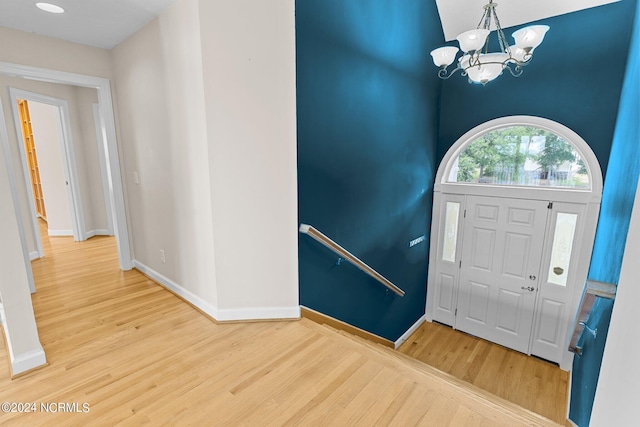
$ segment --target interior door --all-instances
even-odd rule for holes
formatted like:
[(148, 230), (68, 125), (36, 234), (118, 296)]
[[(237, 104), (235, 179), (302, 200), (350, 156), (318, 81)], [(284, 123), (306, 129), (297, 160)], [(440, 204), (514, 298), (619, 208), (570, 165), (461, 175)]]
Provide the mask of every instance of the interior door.
[(476, 196), (467, 196), (464, 225), (455, 328), (528, 354), (534, 314), (534, 309), (539, 280), (549, 203), (545, 201)]

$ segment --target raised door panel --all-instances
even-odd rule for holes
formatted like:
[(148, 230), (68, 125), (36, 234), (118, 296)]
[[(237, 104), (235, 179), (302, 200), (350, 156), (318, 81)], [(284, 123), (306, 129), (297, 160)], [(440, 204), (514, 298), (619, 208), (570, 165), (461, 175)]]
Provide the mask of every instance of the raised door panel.
[[(477, 196), (467, 196), (466, 204), (468, 213), (464, 227), (464, 237), (459, 292), (461, 302), (456, 320), (456, 328), (523, 352), (528, 352), (536, 293), (545, 233), (548, 202)], [(483, 293), (479, 292), (479, 284), (483, 284)]]

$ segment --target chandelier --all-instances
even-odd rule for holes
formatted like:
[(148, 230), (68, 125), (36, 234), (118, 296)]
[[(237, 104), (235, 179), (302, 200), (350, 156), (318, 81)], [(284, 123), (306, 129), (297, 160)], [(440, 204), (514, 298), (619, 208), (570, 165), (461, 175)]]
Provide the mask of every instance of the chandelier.
[[(531, 61), (534, 49), (540, 45), (549, 27), (545, 25), (534, 25), (517, 30), (512, 34), (516, 44), (509, 46), (496, 13), (497, 4), (490, 0), (484, 7), (484, 13), (476, 29), (467, 31), (457, 36), (460, 47), (446, 46), (435, 49), (431, 53), (435, 65), (440, 68), (437, 75), (443, 79), (447, 79), (460, 69), (462, 76), (468, 76), (469, 83), (479, 83), (484, 85), (498, 77), (506, 68), (516, 78), (522, 74), (522, 67), (526, 65)], [(501, 52), (488, 53), (489, 37), (493, 20)], [(455, 61), (459, 49), (463, 52), (457, 62), (457, 66), (451, 70), (447, 68)]]

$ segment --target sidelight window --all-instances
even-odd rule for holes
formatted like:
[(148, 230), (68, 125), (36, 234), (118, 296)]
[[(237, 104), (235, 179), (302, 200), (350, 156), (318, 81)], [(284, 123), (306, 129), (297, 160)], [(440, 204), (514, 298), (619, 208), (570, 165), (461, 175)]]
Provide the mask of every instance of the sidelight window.
[(567, 277), (570, 264), (576, 225), (578, 216), (571, 213), (558, 213), (556, 219), (556, 223), (552, 247), (551, 259), (549, 269), (548, 282), (556, 285), (567, 286)]
[(443, 253), (442, 258), (444, 261), (455, 262), (456, 249), (458, 229), (458, 223), (460, 208), (460, 203), (456, 202), (447, 202), (446, 206), (444, 238), (443, 247)]

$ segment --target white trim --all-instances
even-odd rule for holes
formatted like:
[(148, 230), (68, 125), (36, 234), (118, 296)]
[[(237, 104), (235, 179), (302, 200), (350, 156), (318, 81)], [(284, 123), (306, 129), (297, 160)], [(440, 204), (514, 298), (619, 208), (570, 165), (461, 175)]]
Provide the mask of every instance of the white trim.
[(85, 239), (88, 239), (95, 236), (112, 236), (112, 234), (110, 230), (104, 229), (97, 229), (93, 230), (90, 230), (85, 233)]
[[(21, 158), (23, 174), (28, 194), (29, 201), (28, 203), (30, 210), (32, 222), (32, 228), (35, 240), (37, 250), (40, 256), (43, 256), (43, 248), (38, 226), (38, 220), (36, 212), (35, 197), (31, 183), (31, 179), (28, 172), (29, 169), (24, 146), (22, 143), (23, 140), (22, 127), (20, 123), (20, 116), (17, 107), (15, 98), (11, 92), (12, 88), (9, 88), (15, 127), (18, 135), (19, 154)], [(8, 145), (8, 140), (6, 142)]]
[(395, 341), (394, 345), (394, 349), (398, 349), (410, 336), (412, 334), (426, 321), (426, 315), (422, 315), (410, 328)]
[(92, 107), (98, 154), (102, 179), (103, 193), (105, 205), (108, 230), (107, 228), (108, 235), (114, 236), (113, 214), (113, 210), (109, 196), (109, 187), (108, 182), (109, 182), (106, 160), (104, 138), (102, 130), (104, 126), (101, 118), (99, 106), (97, 103), (93, 103)]
[(13, 112), (17, 139), (20, 150), (26, 184), (32, 196), (31, 208), (33, 220), (34, 233), (39, 251), (42, 245), (38, 230), (37, 217), (35, 209), (35, 203), (31, 186), (31, 180), (28, 173), (28, 167), (24, 145), (20, 143), (24, 137), (20, 123), (17, 101), (19, 99), (50, 105), (56, 107), (59, 133), (58, 138), (63, 161), (62, 164), (65, 177), (68, 183), (66, 187), (72, 223), (74, 240), (79, 241), (84, 240), (84, 214), (75, 158), (75, 153), (69, 112), (68, 101), (16, 88), (10, 86), (9, 90)]
[[(125, 209), (124, 193), (118, 153), (113, 105), (110, 84), (108, 79), (77, 74), (4, 62), (0, 62), (0, 74), (48, 82), (86, 87), (97, 89), (103, 128), (105, 160), (109, 183), (109, 198), (111, 202), (120, 267), (123, 270), (130, 270), (133, 266), (133, 261)], [(12, 189), (19, 228), (25, 249), (25, 259), (29, 259), (24, 240), (24, 227), (22, 223), (13, 173), (13, 168), (8, 168)], [(0, 136), (8, 142), (5, 119), (3, 113), (0, 117)], [(9, 150), (7, 160), (7, 164), (12, 164)]]
[(170, 279), (142, 263), (136, 260), (133, 260), (133, 266), (135, 268), (149, 277), (159, 284), (187, 301), (209, 316), (217, 320), (218, 316), (218, 309), (214, 306)]
[(13, 376), (33, 369), (46, 364), (46, 355), (41, 345), (39, 348), (21, 354), (15, 355), (10, 350), (11, 367)]
[[(426, 321), (431, 323), (434, 319), (433, 315), (435, 308), (434, 309), (436, 271), (439, 243), (437, 239), (434, 248), (434, 240), (439, 238), (439, 234), (441, 218), (442, 193), (440, 191), (436, 192), (434, 191), (432, 207), (432, 212), (430, 232), (430, 242), (429, 246), (427, 287), (425, 317)], [(457, 244), (458, 248), (461, 245)]]
[(15, 178), (15, 171), (13, 165), (10, 147), (8, 140), (8, 135), (2, 103), (0, 98), (0, 138), (1, 142), (0, 146), (2, 149), (5, 160), (5, 169), (8, 176), (17, 224), (19, 231), (19, 235), (23, 251), (23, 255), (25, 263), (27, 278), (31, 294), (36, 291), (32, 269), (24, 229), (23, 219), (20, 208), (20, 204)]
[(74, 236), (73, 230), (67, 230), (61, 229), (63, 230), (52, 229), (48, 229), (47, 232), (49, 236), (56, 237), (65, 237)]
[(602, 195), (597, 195), (587, 191), (558, 188), (522, 187), (472, 184), (452, 183), (444, 183), (439, 186), (438, 192), (449, 194), (488, 196), (516, 199), (539, 200), (561, 201), (572, 203), (581, 203), (585, 204), (590, 202), (599, 203)]
[(41, 256), (39, 252), (37, 251), (33, 251), (29, 253), (29, 257), (31, 261), (41, 258)]
[(572, 384), (573, 370), (571, 369), (569, 370), (568, 387), (567, 393), (566, 410), (565, 419), (573, 425), (573, 426), (578, 427), (569, 417), (571, 404), (572, 388)]
[(282, 319), (300, 319), (300, 306), (286, 307), (264, 307), (233, 309), (219, 309), (180, 285), (137, 260), (133, 260), (134, 267), (161, 285), (182, 298), (212, 318), (217, 321), (236, 321), (259, 320)]
[(12, 376), (13, 376), (46, 364), (46, 356), (41, 345), (34, 349), (27, 352), (16, 355), (14, 353), (9, 333), (7, 329), (7, 324), (4, 311), (2, 304), (0, 304), (0, 322), (2, 325), (4, 332), (5, 340), (10, 358)]
[(278, 319), (299, 319), (301, 310), (299, 306), (293, 306), (291, 307), (255, 307), (235, 309), (219, 309), (217, 320), (222, 321), (261, 320)]
[[(568, 303), (569, 314), (575, 312), (587, 277), (597, 225), (603, 186), (602, 172), (597, 158), (587, 143), (576, 133), (561, 124), (544, 118), (528, 116), (510, 116), (489, 121), (472, 129), (459, 138), (447, 152), (439, 165), (434, 184), (434, 192), (431, 229), (431, 239), (437, 239), (440, 234), (441, 208), (444, 194), (474, 195), (541, 200), (556, 202), (578, 203), (586, 205), (582, 238), (582, 244), (575, 259), (576, 273), (572, 281), (572, 294)], [(573, 146), (581, 156), (589, 172), (591, 190), (577, 190), (562, 188), (550, 188), (482, 185), (474, 184), (450, 183), (445, 182), (453, 162), (468, 143), (491, 131), (505, 127), (518, 125), (539, 127), (559, 135)], [(438, 245), (432, 241), (430, 248), (427, 286), (426, 317), (427, 321), (433, 321), (435, 288), (436, 280), (437, 251)], [(574, 354), (567, 350), (561, 354), (559, 364), (561, 369), (570, 371)], [(571, 338), (572, 323), (567, 321), (567, 339)]]

